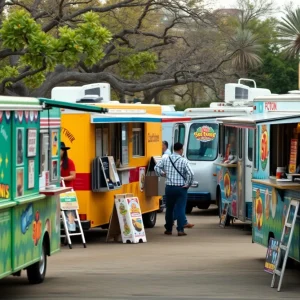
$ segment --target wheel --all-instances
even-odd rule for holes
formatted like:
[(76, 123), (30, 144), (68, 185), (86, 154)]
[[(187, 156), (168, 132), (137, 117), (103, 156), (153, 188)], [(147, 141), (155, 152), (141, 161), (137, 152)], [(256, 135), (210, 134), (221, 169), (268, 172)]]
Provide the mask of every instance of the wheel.
[(228, 215), (227, 214), (226, 223), (225, 221), (225, 226), (230, 226), (230, 222), (232, 218)]
[(193, 205), (187, 203), (186, 208), (186, 214), (190, 214), (191, 213), (193, 209)]
[(42, 248), (42, 252), (41, 255), (40, 260), (27, 268), (27, 275), (28, 279), (31, 284), (38, 284), (43, 282), (45, 278), (47, 266), (47, 262), (46, 245), (44, 241)]
[(210, 203), (207, 203), (205, 202), (199, 205), (196, 206), (200, 209), (208, 209), (210, 205)]
[(147, 228), (153, 228), (155, 226), (156, 222), (157, 215), (157, 211), (154, 211), (149, 213), (143, 214), (143, 219), (144, 227)]
[(101, 225), (101, 229), (104, 229), (105, 230), (109, 228), (109, 224), (103, 224), (105, 225)]

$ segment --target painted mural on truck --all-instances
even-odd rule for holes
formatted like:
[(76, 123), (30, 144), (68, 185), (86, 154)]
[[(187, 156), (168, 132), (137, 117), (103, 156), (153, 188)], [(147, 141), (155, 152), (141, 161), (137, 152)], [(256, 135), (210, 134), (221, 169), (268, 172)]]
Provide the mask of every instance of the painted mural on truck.
[(11, 112), (0, 111), (0, 169), (0, 201), (7, 200), (11, 199), (12, 194), (11, 179), (11, 140)]
[(29, 262), (40, 258), (42, 248), (43, 238), (45, 234), (48, 234), (51, 242), (51, 253), (58, 251), (60, 246), (60, 227), (57, 225), (60, 224), (60, 210), (56, 208), (60, 206), (57, 202), (57, 198), (53, 197), (44, 198), (42, 195), (40, 200), (35, 201), (21, 205), (16, 206), (13, 211), (13, 237), (14, 235), (13, 251), (14, 255), (13, 268), (16, 269), (20, 268)]
[(231, 204), (228, 212), (230, 216), (237, 216), (237, 193), (236, 189), (237, 185), (237, 175), (236, 168), (225, 167), (221, 166), (217, 166), (217, 173), (218, 175), (217, 182), (220, 187), (221, 193), (222, 202), (222, 206), (224, 206), (224, 203), (229, 203)]
[(5, 209), (0, 211), (0, 229), (1, 227), (0, 234), (0, 278), (4, 277), (8, 274), (11, 273), (12, 267), (11, 254), (12, 256), (11, 247), (11, 210), (9, 209)]
[[(273, 187), (255, 183), (252, 190), (253, 196), (253, 210), (252, 235), (255, 242), (267, 247), (268, 245), (269, 237), (273, 237), (276, 239), (280, 240), (289, 204), (292, 197), (299, 197), (296, 192), (286, 191), (283, 198), (280, 195)], [(297, 220), (297, 225), (294, 230), (293, 237), (293, 241), (291, 244), (290, 252), (289, 256), (297, 260), (300, 260), (300, 233), (299, 220)], [(288, 232), (286, 232), (286, 240), (288, 237)], [(292, 217), (293, 213), (289, 215)]]

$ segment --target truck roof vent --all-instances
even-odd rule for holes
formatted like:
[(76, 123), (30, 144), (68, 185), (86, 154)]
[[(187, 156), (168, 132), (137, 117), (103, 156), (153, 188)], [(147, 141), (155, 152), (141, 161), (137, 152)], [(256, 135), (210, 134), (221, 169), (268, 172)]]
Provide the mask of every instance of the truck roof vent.
[(103, 100), (103, 98), (98, 95), (88, 95), (76, 101), (76, 103), (101, 103)]

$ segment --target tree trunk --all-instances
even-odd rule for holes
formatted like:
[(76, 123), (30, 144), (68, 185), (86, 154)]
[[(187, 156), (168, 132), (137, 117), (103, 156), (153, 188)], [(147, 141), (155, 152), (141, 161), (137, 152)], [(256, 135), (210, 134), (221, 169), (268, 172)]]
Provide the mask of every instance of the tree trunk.
[(159, 103), (160, 103), (158, 95), (164, 88), (155, 88), (157, 89), (147, 90), (143, 92), (144, 96), (143, 104), (150, 104), (153, 99), (154, 99), (154, 103), (158, 104)]

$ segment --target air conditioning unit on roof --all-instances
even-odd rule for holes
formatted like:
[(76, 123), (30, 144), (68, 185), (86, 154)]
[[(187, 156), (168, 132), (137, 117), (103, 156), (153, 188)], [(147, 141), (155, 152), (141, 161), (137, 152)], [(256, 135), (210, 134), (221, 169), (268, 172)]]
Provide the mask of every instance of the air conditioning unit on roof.
[[(241, 78), (236, 85), (236, 83), (231, 83), (225, 84), (225, 102), (234, 106), (248, 106), (252, 105), (253, 101), (256, 97), (263, 96), (271, 95), (271, 91), (267, 89), (262, 88), (258, 88), (256, 87), (256, 83), (254, 80)], [(241, 83), (241, 81), (249, 81), (253, 83), (255, 87), (250, 87)]]

